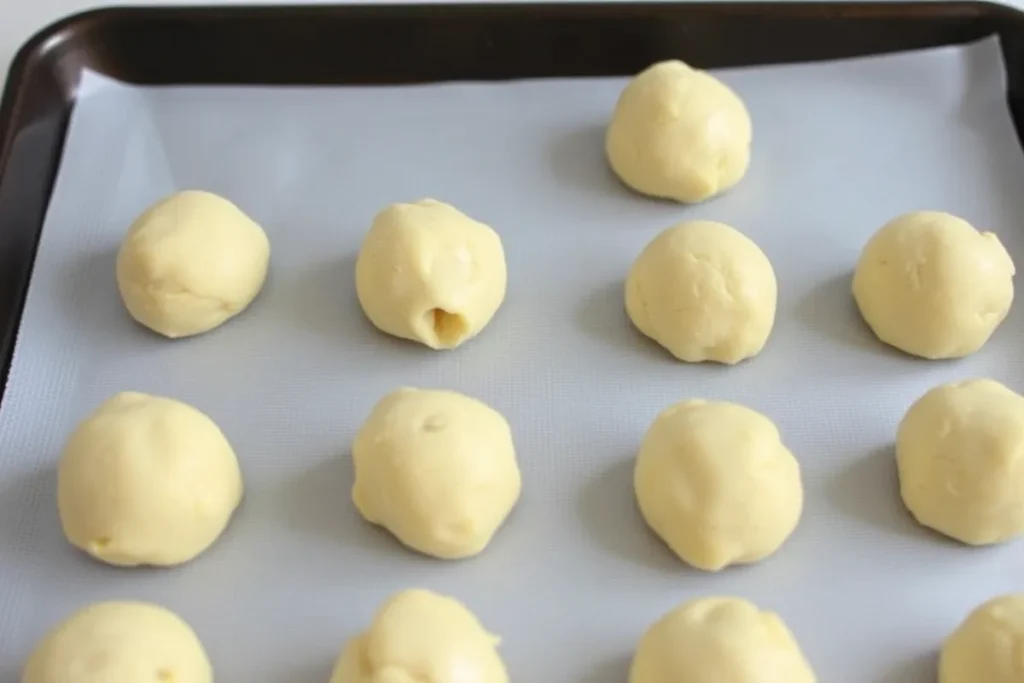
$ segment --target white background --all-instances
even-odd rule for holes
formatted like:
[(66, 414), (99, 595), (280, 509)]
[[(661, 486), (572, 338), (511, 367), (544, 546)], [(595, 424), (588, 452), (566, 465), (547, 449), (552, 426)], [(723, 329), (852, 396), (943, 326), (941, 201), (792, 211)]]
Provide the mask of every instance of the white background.
[[(100, 6), (125, 5), (166, 4), (156, 0), (61, 0), (0, 0), (0, 82), (5, 79), (9, 62), (19, 47), (36, 31), (55, 20), (83, 10)], [(173, 4), (287, 4), (289, 0), (173, 0)], [(1004, 0), (1009, 4), (1024, 7), (1024, 0)], [(358, 4), (351, 0), (333, 0), (332, 4)], [(431, 0), (403, 0), (407, 3), (427, 4)], [(303, 0), (304, 5), (325, 0)], [(375, 2), (377, 0), (361, 0), (359, 4)], [(446, 0), (453, 3), (464, 0)], [(513, 3), (518, 0), (506, 0)]]

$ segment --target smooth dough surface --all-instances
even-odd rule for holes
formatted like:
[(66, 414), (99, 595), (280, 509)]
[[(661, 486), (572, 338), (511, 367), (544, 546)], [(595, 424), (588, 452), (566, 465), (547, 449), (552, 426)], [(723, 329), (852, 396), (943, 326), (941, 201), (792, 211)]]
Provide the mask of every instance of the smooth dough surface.
[(979, 545), (999, 543), (1024, 534), (1024, 397), (991, 379), (974, 379), (935, 387), (912, 404), (899, 424), (896, 440), (896, 454), (902, 500), (919, 523), (966, 544)]
[(58, 465), (58, 509), (64, 533), (70, 543), (103, 562), (122, 566), (182, 564), (196, 557), (214, 543), (226, 527), (243, 494), (242, 476), (234, 451), (217, 425), (202, 412), (177, 400), (134, 392), (122, 392), (105, 401), (97, 410), (78, 424), (66, 443)]
[(761, 610), (755, 605), (743, 599), (717, 596), (698, 599), (683, 604), (666, 614), (647, 630), (639, 642), (630, 670), (629, 683), (815, 683), (816, 677), (792, 633), (776, 614)]
[(647, 523), (683, 561), (702, 570), (717, 571), (729, 565), (755, 563), (774, 553), (793, 532), (803, 511), (803, 491), (799, 464), (782, 442), (776, 426), (766, 416), (739, 404), (689, 399), (672, 406), (660, 413), (646, 432), (635, 463), (634, 482), (638, 507)]
[(687, 362), (712, 362), (734, 364), (758, 354), (766, 344), (774, 324), (777, 299), (776, 277), (768, 258), (754, 242), (731, 226), (711, 221), (693, 221), (679, 224), (660, 233), (643, 250), (633, 263), (625, 284), (625, 305), (628, 316), (639, 331), (665, 348), (678, 359)]
[(378, 213), (364, 239), (356, 264), (356, 285), (358, 298), (366, 316), (381, 331), (394, 336), (419, 342), (433, 349), (452, 349), (478, 335), (495, 315), (506, 295), (507, 269), (501, 239), (494, 230), (445, 203), (427, 198), (411, 203), (392, 204)]
[(863, 318), (879, 340), (909, 354), (929, 359), (944, 359), (964, 357), (978, 351), (1007, 316), (1014, 297), (1014, 263), (996, 235), (991, 232), (980, 232), (963, 219), (943, 212), (919, 211), (897, 217), (878, 230), (863, 248), (856, 267), (852, 287), (853, 295)]
[(519, 499), (521, 483), (510, 427), (504, 417), (481, 401), (453, 391), (403, 388), (380, 399), (356, 436), (353, 447), (355, 478), (352, 494), (354, 504), (367, 521), (385, 527), (405, 545), (420, 552), (443, 559), (465, 558), (483, 551)]
[(939, 657), (939, 683), (1022, 683), (1024, 677), (1024, 592), (1000, 596), (987, 601), (972, 611), (944, 643)]
[(166, 337), (177, 338), (199, 334), (217, 327), (247, 308), (261, 290), (268, 272), (270, 253), (269, 241), (263, 229), (227, 199), (208, 192), (190, 190), (176, 193), (152, 206), (133, 223), (122, 243), (116, 260), (116, 275), (121, 298), (129, 313), (137, 322)]
[(396, 593), (381, 606), (367, 631), (347, 642), (335, 666), (330, 683), (487, 683), (507, 683), (508, 678), (504, 664), (497, 650), (500, 639), (486, 631), (475, 616), (456, 599), (427, 590), (411, 589)]
[(687, 203), (701, 202), (734, 186), (743, 178), (749, 166), (752, 137), (752, 125), (748, 111), (738, 95), (709, 73), (692, 68), (680, 61), (672, 60), (654, 64), (635, 76), (620, 94), (606, 133), (606, 155), (612, 169), (624, 183), (642, 194)]
[(20, 683), (213, 683), (213, 674), (211, 664), (196, 634), (179, 616), (158, 605), (139, 602), (103, 602), (87, 606), (72, 615), (49, 632), (35, 647), (24, 667)]

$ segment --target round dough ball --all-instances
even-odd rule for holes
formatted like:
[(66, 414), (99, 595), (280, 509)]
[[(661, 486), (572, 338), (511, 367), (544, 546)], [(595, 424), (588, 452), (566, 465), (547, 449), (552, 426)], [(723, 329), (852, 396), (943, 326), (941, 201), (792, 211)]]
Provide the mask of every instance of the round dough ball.
[(642, 194), (687, 203), (701, 202), (730, 188), (741, 180), (749, 167), (752, 136), (752, 123), (744, 103), (729, 87), (706, 72), (692, 68), (680, 61), (672, 60), (654, 64), (633, 78), (620, 95), (606, 134), (606, 154), (612, 169), (625, 184)]
[(658, 415), (644, 437), (636, 460), (634, 476), (635, 492), (641, 514), (649, 526), (685, 562), (705, 571), (718, 571), (729, 565), (755, 563), (774, 553), (793, 532), (802, 513), (803, 493), (799, 464), (782, 442), (777, 428), (766, 416), (735, 403), (689, 400), (675, 404)]
[(939, 683), (1019, 683), (1024, 680), (1024, 660), (1020, 657), (1024, 648), (1024, 592), (1001, 596), (990, 600), (973, 610), (944, 643), (939, 657)]
[(74, 429), (62, 453), (58, 468), (58, 508), (63, 530), (69, 542), (102, 562), (118, 566), (177, 565), (193, 559), (213, 544), (226, 527), (242, 497), (243, 481), (234, 450), (216, 424), (199, 410), (176, 400), (134, 392), (121, 392), (106, 401)]
[(497, 650), (500, 639), (486, 631), (474, 615), (462, 604), (453, 598), (423, 589), (410, 589), (395, 594), (380, 607), (369, 629), (346, 644), (334, 668), (331, 683), (368, 683), (428, 681), (432, 683), (508, 683), (507, 671)]
[(632, 265), (625, 285), (625, 305), (628, 316), (639, 331), (665, 348), (678, 359), (687, 362), (711, 361), (731, 365), (758, 354), (766, 344), (774, 324), (777, 298), (777, 283), (771, 263), (754, 242), (730, 226), (712, 221), (695, 221), (681, 223), (662, 232), (645, 247)]
[(979, 350), (1006, 317), (1014, 297), (1013, 279), (1015, 268), (1010, 256), (996, 235), (990, 232), (979, 232), (966, 221), (946, 213), (921, 210), (898, 217), (880, 228), (864, 247), (857, 264), (852, 285), (852, 292), (863, 319), (881, 341), (907, 353), (928, 359), (947, 359), (967, 356)]
[(521, 484), (510, 428), (503, 416), (479, 400), (451, 391), (403, 388), (380, 399), (358, 433), (353, 446), (355, 477), (352, 495), (355, 506), (367, 521), (383, 526), (408, 547), (441, 559), (462, 559), (482, 552), (519, 499)]
[(210, 662), (194, 631), (177, 615), (158, 605), (138, 602), (102, 602), (85, 607), (57, 626), (36, 645), (23, 670), (21, 683), (139, 683), (143, 681), (158, 683), (213, 683), (213, 672)]
[(394, 336), (419, 342), (433, 349), (452, 349), (479, 334), (496, 313), (505, 296), (507, 280), (506, 262), (500, 236), (490, 227), (467, 216), (448, 204), (429, 198), (410, 203), (392, 204), (377, 214), (364, 240), (356, 263), (356, 285), (358, 299), (366, 316), (381, 331)]
[(707, 597), (685, 603), (666, 614), (646, 631), (639, 642), (630, 670), (629, 683), (676, 683), (680, 682), (747, 683), (815, 683), (816, 677), (794, 637), (782, 620), (774, 613), (759, 610), (757, 606), (745, 600), (731, 597)]
[(896, 438), (896, 455), (902, 501), (919, 523), (966, 544), (982, 545), (999, 543), (1024, 534), (1024, 397), (990, 379), (976, 379), (939, 386), (928, 391), (911, 406), (899, 425)]
[(270, 253), (269, 241), (262, 228), (226, 199), (204, 191), (182, 191), (162, 200), (146, 211), (133, 223), (120, 247), (116, 263), (117, 282), (123, 303), (132, 317), (146, 327), (169, 338), (180, 338), (199, 334), (217, 327), (247, 308), (261, 290), (268, 272)]

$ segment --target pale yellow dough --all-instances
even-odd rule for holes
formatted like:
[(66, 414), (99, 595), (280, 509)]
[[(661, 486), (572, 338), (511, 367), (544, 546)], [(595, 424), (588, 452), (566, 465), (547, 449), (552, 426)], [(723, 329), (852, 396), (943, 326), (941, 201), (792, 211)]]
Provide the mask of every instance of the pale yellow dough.
[(625, 284), (625, 305), (628, 316), (639, 331), (665, 348), (677, 359), (688, 362), (710, 361), (731, 365), (758, 354), (766, 344), (774, 324), (777, 299), (777, 283), (771, 263), (754, 242), (730, 226), (712, 221), (683, 222), (662, 232), (647, 245), (633, 263)]
[(666, 614), (646, 631), (638, 644), (629, 674), (629, 683), (816, 683), (816, 677), (792, 633), (776, 614), (762, 610), (746, 600), (732, 597), (707, 597), (685, 603)]
[(462, 604), (453, 598), (422, 589), (410, 589), (395, 594), (381, 606), (368, 630), (347, 642), (335, 666), (330, 683), (507, 683), (508, 678), (504, 664), (497, 650), (500, 639), (486, 631), (474, 615)]
[(995, 233), (980, 232), (961, 218), (935, 211), (919, 211), (897, 217), (879, 229), (863, 248), (853, 277), (852, 292), (864, 320), (881, 341), (909, 354), (929, 359), (959, 358), (978, 351), (1007, 316), (1014, 297), (1013, 277), (1016, 267)]
[(122, 243), (116, 260), (116, 277), (122, 300), (131, 316), (139, 323), (166, 337), (177, 338), (200, 334), (217, 327), (247, 308), (262, 288), (268, 272), (270, 253), (269, 241), (262, 228), (228, 200), (209, 192), (190, 190), (176, 193), (152, 206), (133, 223)]
[(137, 602), (102, 602), (85, 607), (72, 615), (49, 632), (35, 647), (24, 668), (20, 683), (213, 683), (213, 674), (211, 664), (195, 632), (177, 615), (159, 605)]
[(199, 410), (177, 400), (134, 392), (122, 392), (107, 400), (77, 426), (66, 443), (58, 465), (58, 509), (67, 541), (103, 562), (122, 566), (182, 564), (196, 557), (214, 543), (226, 527), (243, 494), (242, 476), (234, 451), (217, 425)]
[(939, 670), (939, 683), (1022, 683), (1024, 677), (1024, 592), (1000, 596), (987, 601), (971, 612), (945, 642), (940, 653)]
[(433, 349), (452, 349), (478, 335), (498, 311), (506, 292), (507, 272), (503, 246), (497, 233), (488, 226), (469, 217), (448, 204), (432, 199), (422, 199), (415, 202), (390, 205), (377, 214), (363, 242), (356, 264), (356, 285), (358, 298), (366, 316), (381, 331), (394, 336), (419, 342)]
[(755, 411), (735, 403), (689, 400), (675, 404), (658, 415), (643, 438), (635, 464), (634, 481), (636, 498), (643, 517), (650, 526), (684, 562), (705, 571), (718, 571), (729, 565), (755, 563), (774, 553), (793, 532), (802, 513), (803, 491), (799, 464), (782, 442), (778, 431), (770, 419)]
[(980, 545), (1000, 543), (1024, 534), (1024, 397), (993, 380), (976, 379), (938, 386), (930, 390), (912, 404), (899, 425), (896, 440), (896, 456), (902, 501), (920, 524), (967, 544)]
[(624, 183), (642, 194), (687, 203), (701, 202), (730, 188), (741, 180), (749, 167), (752, 130), (750, 116), (742, 100), (726, 85), (708, 73), (674, 60), (654, 64), (634, 77), (621, 93), (606, 133), (606, 155), (612, 169)]
[(501, 414), (474, 398), (451, 391), (403, 388), (380, 399), (356, 436), (353, 448), (355, 479), (352, 494), (354, 504), (367, 521), (383, 526), (405, 545), (420, 552), (443, 559), (459, 559), (481, 553), (511, 511), (520, 496), (521, 480), (509, 425)]

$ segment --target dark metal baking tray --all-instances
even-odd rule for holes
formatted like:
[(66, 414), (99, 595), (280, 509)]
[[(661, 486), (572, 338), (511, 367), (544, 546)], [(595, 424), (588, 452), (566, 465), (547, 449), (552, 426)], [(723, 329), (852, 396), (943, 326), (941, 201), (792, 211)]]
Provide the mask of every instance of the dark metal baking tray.
[(1008, 99), (1018, 133), (1024, 120), (1024, 14), (1005, 6), (980, 2), (884, 3), (531, 4), (308, 7), (180, 7), (100, 9), (70, 17), (41, 30), (16, 54), (0, 107), (0, 388), (6, 381), (36, 250), (80, 76), (86, 69), (138, 84), (390, 84), (461, 80), (627, 75), (659, 59), (675, 57), (705, 68), (825, 60), (963, 43), (998, 34), (1007, 66)]

